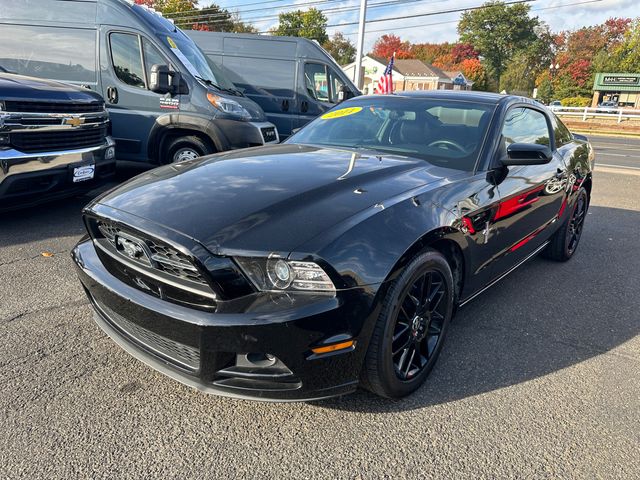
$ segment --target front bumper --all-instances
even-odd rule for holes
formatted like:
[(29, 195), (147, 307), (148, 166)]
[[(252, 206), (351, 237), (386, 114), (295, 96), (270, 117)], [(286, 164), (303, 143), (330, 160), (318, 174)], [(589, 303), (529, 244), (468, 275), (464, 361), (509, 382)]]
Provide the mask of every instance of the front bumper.
[(272, 123), (266, 122), (247, 122), (225, 119), (216, 119), (215, 124), (222, 132), (228, 142), (231, 149), (259, 146), (267, 144), (276, 144), (280, 141), (277, 129)]
[[(116, 160), (113, 154), (115, 142), (108, 136), (101, 145), (79, 149), (33, 153), (24, 153), (11, 148), (5, 149), (0, 149), (0, 210), (5, 210), (33, 205), (53, 198), (69, 196), (86, 190), (95, 186), (97, 182), (114, 175), (116, 167)], [(73, 182), (73, 168), (95, 164), (95, 173), (93, 179), (76, 183)]]
[[(356, 389), (373, 321), (373, 296), (369, 290), (359, 288), (341, 291), (334, 296), (258, 293), (243, 301), (234, 313), (207, 312), (170, 303), (127, 285), (110, 274), (101, 263), (92, 241), (85, 237), (71, 253), (78, 268), (79, 277), (94, 308), (96, 322), (114, 341), (135, 357), (159, 371), (187, 385), (202, 391), (230, 397), (275, 401), (307, 401), (350, 393)], [(312, 347), (338, 342), (348, 338), (355, 339), (355, 347), (319, 355), (312, 352)], [(266, 354), (278, 359), (275, 365), (259, 365), (248, 363), (246, 359)]]

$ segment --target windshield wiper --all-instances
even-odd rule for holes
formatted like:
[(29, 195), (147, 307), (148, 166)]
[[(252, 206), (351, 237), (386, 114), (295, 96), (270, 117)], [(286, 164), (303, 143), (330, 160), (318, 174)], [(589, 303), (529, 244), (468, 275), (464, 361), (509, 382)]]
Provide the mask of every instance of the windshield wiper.
[(210, 80), (197, 75), (195, 75), (195, 78), (201, 81), (206, 84), (206, 85), (211, 86), (220, 91), (226, 92), (238, 96), (242, 96), (241, 92), (239, 90), (227, 88), (224, 88), (218, 85)]

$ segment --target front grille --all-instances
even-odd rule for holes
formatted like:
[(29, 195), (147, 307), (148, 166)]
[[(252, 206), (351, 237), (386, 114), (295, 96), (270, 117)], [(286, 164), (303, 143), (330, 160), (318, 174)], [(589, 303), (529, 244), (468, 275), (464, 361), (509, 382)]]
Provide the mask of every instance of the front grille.
[(50, 131), (41, 131), (12, 133), (10, 136), (12, 146), (19, 151), (31, 153), (85, 148), (99, 146), (104, 143), (107, 132), (107, 126), (99, 126), (101, 127)]
[(80, 113), (101, 112), (104, 107), (104, 103), (100, 101), (83, 103), (71, 102), (43, 102), (21, 101), (13, 101), (7, 100), (5, 103), (6, 111), (11, 112), (47, 113)]
[[(150, 262), (152, 267), (174, 277), (203, 285), (209, 285), (206, 280), (187, 256), (176, 249), (170, 246), (148, 238), (141, 239), (150, 252)], [(99, 221), (97, 225), (98, 229), (117, 251), (116, 238), (119, 233), (129, 234), (118, 227), (110, 223), (103, 221)], [(135, 234), (137, 238), (140, 235)]]
[(141, 347), (153, 353), (181, 366), (193, 371), (197, 370), (200, 365), (200, 353), (197, 348), (178, 342), (160, 335), (145, 328), (125, 318), (110, 308), (102, 302), (94, 299), (96, 305), (103, 313), (107, 320), (111, 323), (127, 336), (138, 343)]

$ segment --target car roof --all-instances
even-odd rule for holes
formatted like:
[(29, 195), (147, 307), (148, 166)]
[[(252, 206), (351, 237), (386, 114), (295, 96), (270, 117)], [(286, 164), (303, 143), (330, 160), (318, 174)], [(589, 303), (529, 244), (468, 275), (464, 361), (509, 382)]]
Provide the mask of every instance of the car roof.
[[(403, 98), (419, 98), (432, 99), (455, 100), (461, 100), (480, 103), (493, 104), (518, 102), (532, 104), (539, 104), (533, 100), (526, 97), (485, 92), (473, 91), (451, 90), (425, 90), (423, 91), (406, 91), (394, 93), (393, 96)], [(367, 97), (378, 96), (376, 95), (368, 95)], [(363, 98), (362, 96), (356, 98)]]

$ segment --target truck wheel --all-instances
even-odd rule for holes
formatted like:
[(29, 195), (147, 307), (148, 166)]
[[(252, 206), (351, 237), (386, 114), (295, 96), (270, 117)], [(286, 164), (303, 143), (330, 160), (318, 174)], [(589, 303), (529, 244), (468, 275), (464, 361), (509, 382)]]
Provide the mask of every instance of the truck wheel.
[(196, 158), (214, 153), (214, 149), (207, 143), (197, 136), (187, 136), (185, 137), (179, 137), (171, 140), (166, 149), (166, 156), (165, 154), (166, 163), (173, 163), (192, 160), (196, 159)]

